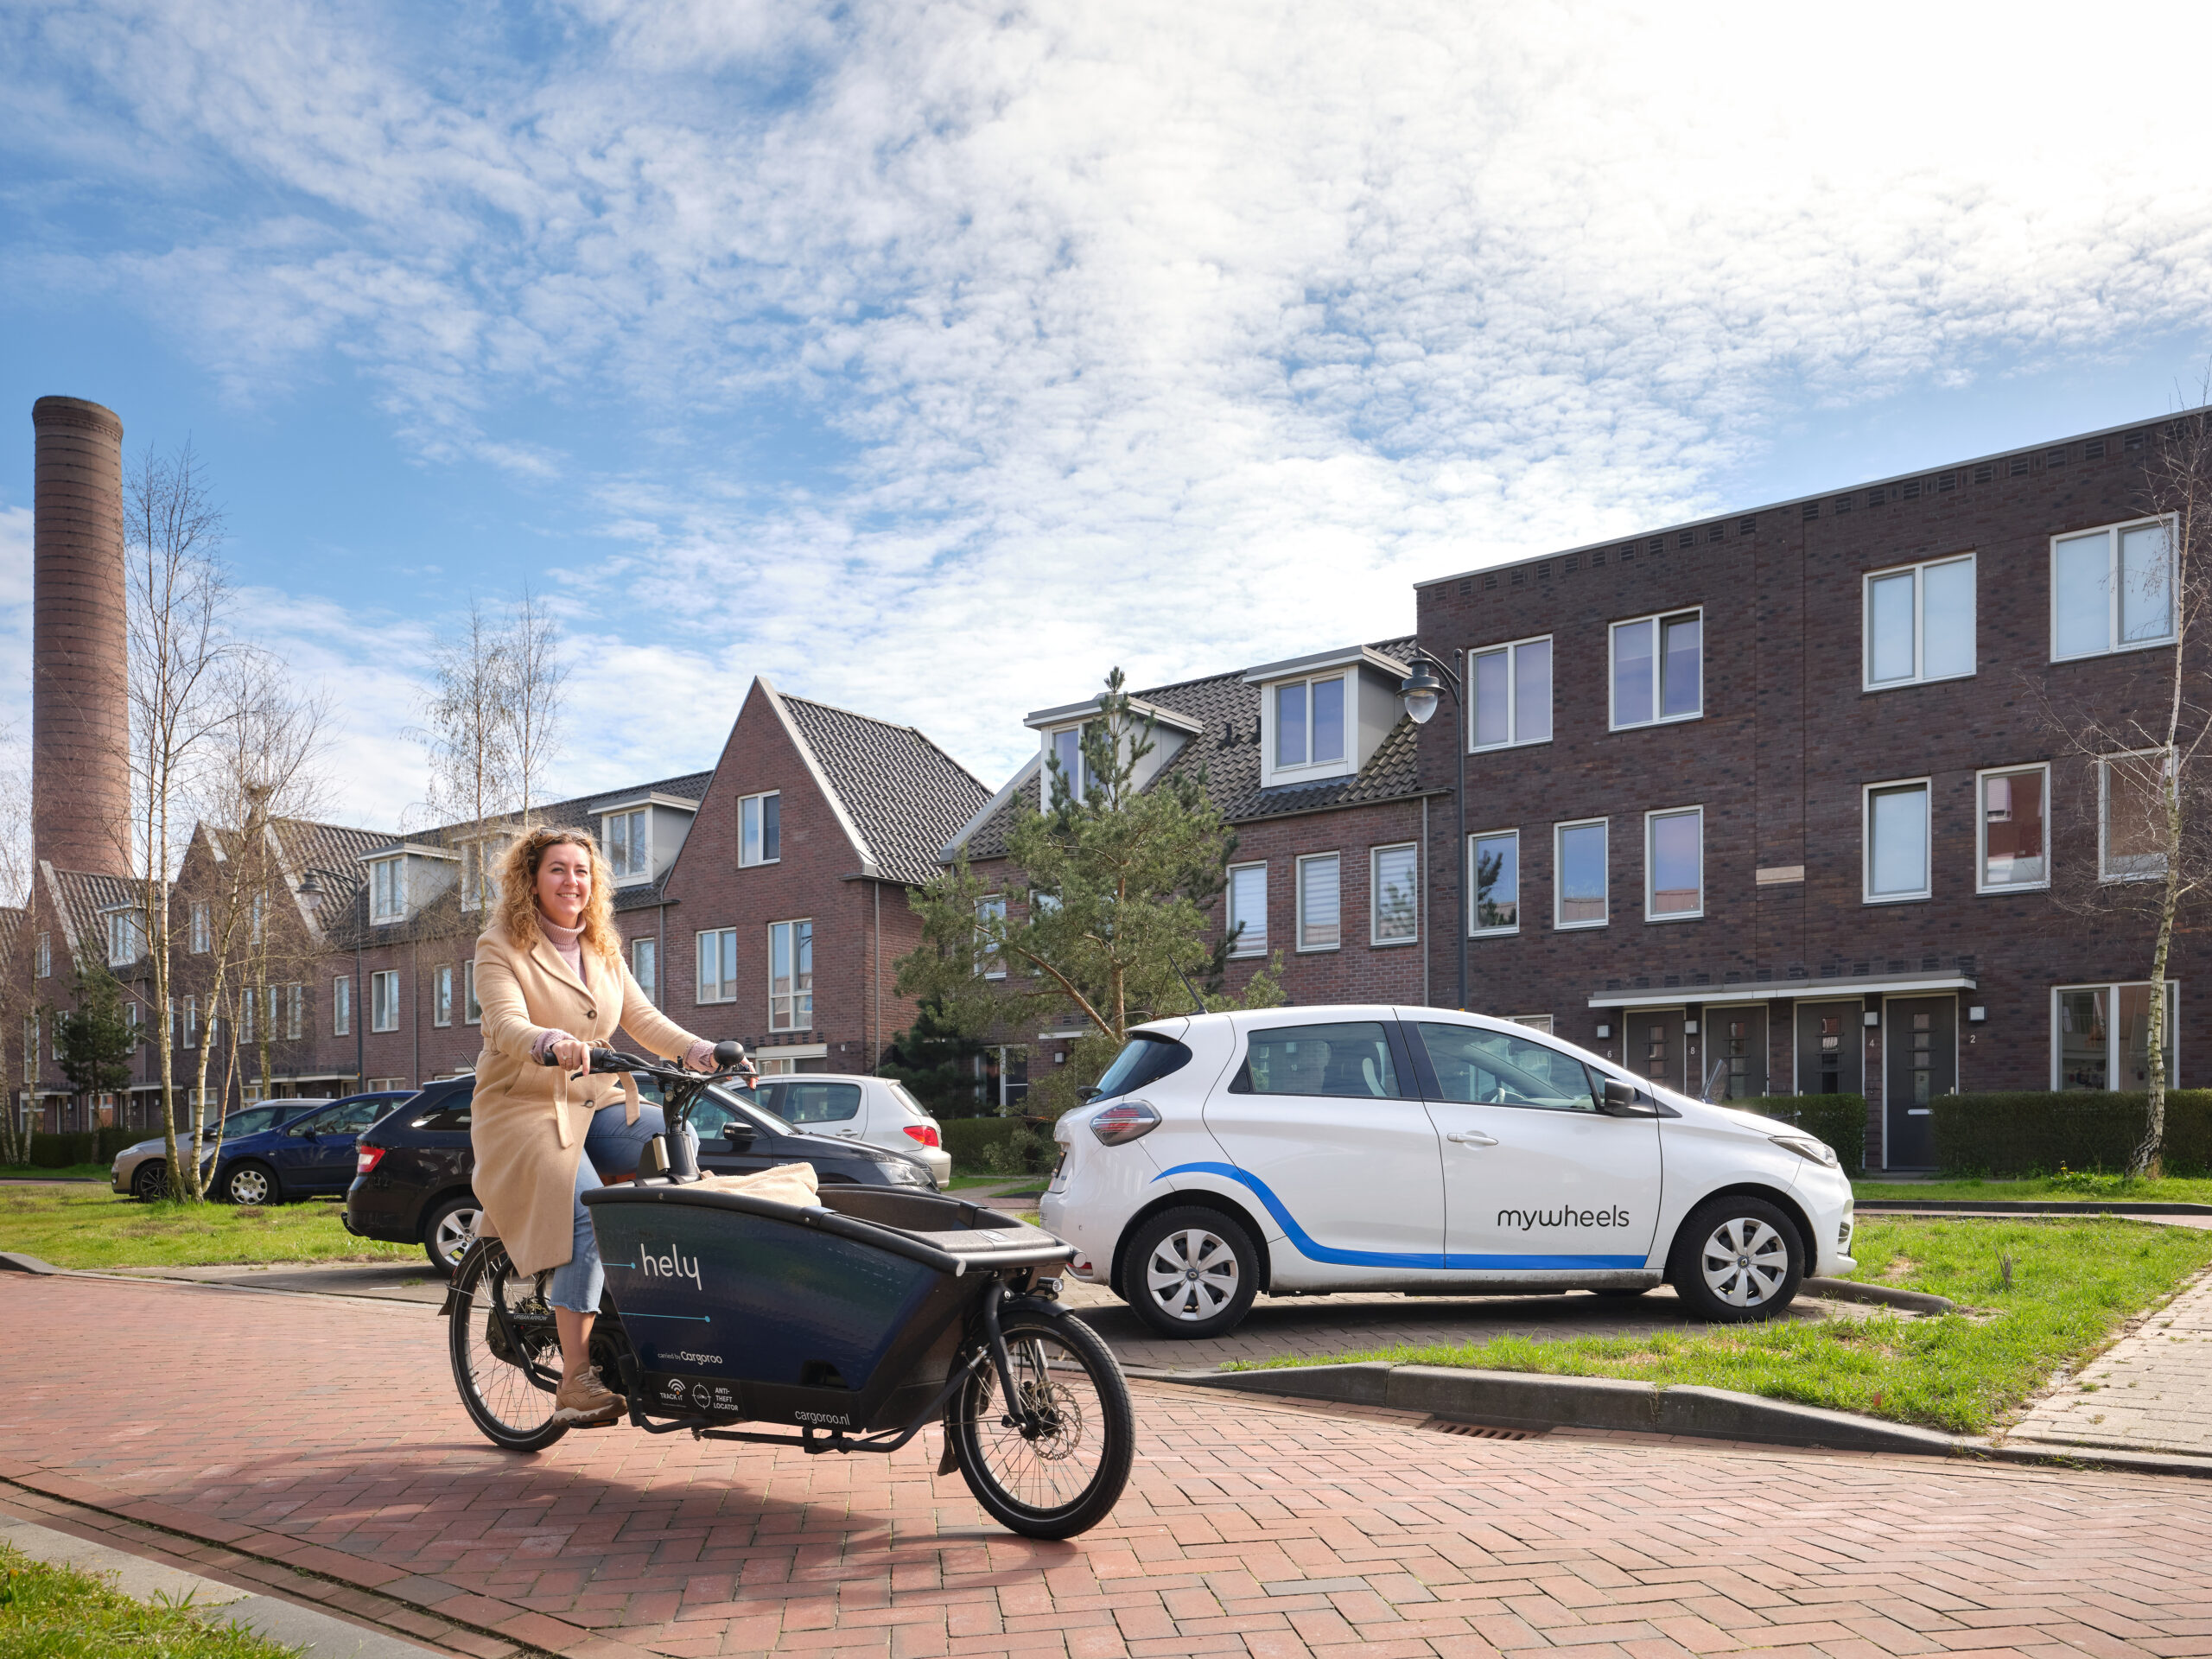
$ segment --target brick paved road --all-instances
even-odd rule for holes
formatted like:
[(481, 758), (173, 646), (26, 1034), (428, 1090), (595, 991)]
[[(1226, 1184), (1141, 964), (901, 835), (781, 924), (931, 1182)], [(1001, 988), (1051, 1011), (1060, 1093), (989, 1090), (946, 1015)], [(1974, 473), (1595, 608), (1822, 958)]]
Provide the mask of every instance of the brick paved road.
[(2012, 1440), (2094, 1447), (2157, 1450), (2212, 1458), (2212, 1274), (2207, 1274), (2170, 1303), (2139, 1321), (2136, 1329), (2034, 1403), (2007, 1436)]
[(1141, 1455), (1134, 1484), (1110, 1523), (1066, 1546), (1025, 1542), (987, 1523), (956, 1478), (934, 1478), (935, 1435), (893, 1457), (819, 1458), (613, 1430), (575, 1434), (536, 1459), (497, 1453), (470, 1430), (449, 1389), (439, 1324), (410, 1306), (112, 1281), (2, 1279), (0, 1507), (172, 1552), (197, 1571), (311, 1598), (465, 1653), (505, 1655), (516, 1642), (593, 1659), (796, 1651), (915, 1659), (971, 1655), (1358, 1654), (1664, 1659), (1757, 1649), (1858, 1659), (1885, 1654), (2212, 1655), (2212, 1484), (2153, 1478), (1563, 1436), (1510, 1444), (1462, 1440), (1382, 1415), (1344, 1417), (1141, 1384)]

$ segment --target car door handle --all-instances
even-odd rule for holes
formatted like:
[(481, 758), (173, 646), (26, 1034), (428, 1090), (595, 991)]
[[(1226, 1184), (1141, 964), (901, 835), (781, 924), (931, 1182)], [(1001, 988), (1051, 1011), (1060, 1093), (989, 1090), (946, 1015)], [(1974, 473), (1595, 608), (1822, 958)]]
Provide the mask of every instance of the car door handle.
[(1484, 1146), (1496, 1146), (1499, 1143), (1497, 1138), (1478, 1130), (1465, 1130), (1446, 1134), (1445, 1139), (1452, 1142), (1465, 1145)]

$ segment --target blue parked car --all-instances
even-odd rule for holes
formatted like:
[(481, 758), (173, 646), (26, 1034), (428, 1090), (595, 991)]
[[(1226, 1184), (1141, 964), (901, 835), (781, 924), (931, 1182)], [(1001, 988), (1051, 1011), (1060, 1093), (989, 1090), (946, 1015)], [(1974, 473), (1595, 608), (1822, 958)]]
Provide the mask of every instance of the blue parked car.
[(416, 1091), (371, 1092), (346, 1097), (256, 1134), (226, 1139), (210, 1191), (235, 1204), (255, 1205), (344, 1192), (355, 1174), (355, 1138)]

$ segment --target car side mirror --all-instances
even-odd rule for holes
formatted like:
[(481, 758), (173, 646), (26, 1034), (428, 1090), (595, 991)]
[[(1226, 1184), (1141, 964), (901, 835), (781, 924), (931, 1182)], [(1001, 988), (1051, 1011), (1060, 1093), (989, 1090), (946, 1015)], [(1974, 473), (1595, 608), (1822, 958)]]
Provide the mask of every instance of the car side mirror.
[(1103, 1091), (1096, 1086), (1085, 1086), (1078, 1091), (1080, 1100), (1086, 1103), (1098, 1097)]
[(756, 1137), (756, 1128), (750, 1123), (739, 1119), (733, 1119), (724, 1128), (723, 1139), (734, 1145), (749, 1145)]
[(1624, 1117), (1652, 1117), (1659, 1115), (1655, 1102), (1641, 1090), (1619, 1079), (1607, 1078), (1604, 1084), (1599, 1109), (1605, 1115)]

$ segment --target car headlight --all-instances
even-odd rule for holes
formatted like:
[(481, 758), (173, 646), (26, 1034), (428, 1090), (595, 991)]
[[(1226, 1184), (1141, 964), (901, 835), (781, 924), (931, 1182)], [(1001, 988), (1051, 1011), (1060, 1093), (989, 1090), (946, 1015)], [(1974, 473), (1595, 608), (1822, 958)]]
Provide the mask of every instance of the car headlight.
[(891, 1160), (887, 1167), (888, 1179), (894, 1184), (918, 1185), (922, 1181), (923, 1173), (919, 1166), (902, 1158)]
[(1160, 1115), (1148, 1103), (1140, 1100), (1121, 1102), (1096, 1113), (1088, 1122), (1093, 1134), (1102, 1145), (1111, 1147), (1127, 1143), (1147, 1135), (1161, 1122)]
[(1808, 1160), (1833, 1169), (1840, 1167), (1840, 1161), (1835, 1153), (1824, 1143), (1808, 1136), (1788, 1135), (1774, 1135), (1770, 1137), (1773, 1143), (1794, 1152)]

